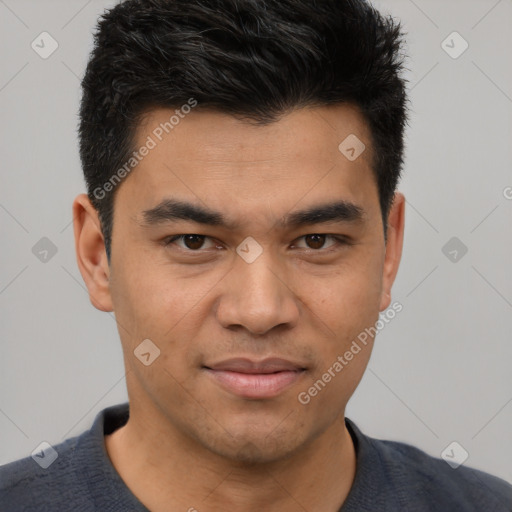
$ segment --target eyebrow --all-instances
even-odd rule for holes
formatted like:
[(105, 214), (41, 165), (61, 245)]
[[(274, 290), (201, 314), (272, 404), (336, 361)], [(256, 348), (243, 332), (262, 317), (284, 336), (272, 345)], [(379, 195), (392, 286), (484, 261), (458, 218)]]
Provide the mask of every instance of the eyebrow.
[[(223, 227), (230, 230), (238, 229), (239, 223), (228, 221), (223, 214), (196, 204), (170, 198), (166, 198), (156, 206), (142, 212), (142, 226), (149, 226), (182, 220), (191, 221), (199, 224)], [(296, 228), (305, 225), (334, 222), (359, 223), (365, 219), (365, 212), (362, 207), (345, 200), (341, 200), (309, 207), (305, 209), (288, 213), (276, 225), (281, 228), (292, 227)]]

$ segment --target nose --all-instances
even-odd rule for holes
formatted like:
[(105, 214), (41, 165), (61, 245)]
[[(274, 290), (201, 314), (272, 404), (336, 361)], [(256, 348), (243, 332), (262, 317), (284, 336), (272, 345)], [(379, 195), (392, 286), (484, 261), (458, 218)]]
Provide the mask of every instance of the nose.
[(279, 266), (263, 254), (255, 261), (249, 264), (239, 257), (235, 263), (235, 266), (226, 278), (224, 283), (225, 287), (219, 301), (216, 312), (218, 320), (223, 327), (229, 329), (244, 328), (254, 335), (263, 335), (277, 327), (294, 327), (297, 323), (300, 313), (297, 299), (284, 272), (279, 270)]

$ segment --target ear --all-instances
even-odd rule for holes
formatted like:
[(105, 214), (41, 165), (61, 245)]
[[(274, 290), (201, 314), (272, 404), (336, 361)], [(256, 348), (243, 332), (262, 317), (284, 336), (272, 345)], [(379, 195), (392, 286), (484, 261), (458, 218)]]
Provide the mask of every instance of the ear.
[(385, 310), (391, 304), (391, 289), (398, 271), (403, 245), (404, 228), (405, 220), (405, 196), (401, 193), (397, 192), (394, 197), (393, 202), (388, 215), (388, 226), (386, 248), (383, 270), (382, 290), (381, 295), (380, 311)]
[(97, 211), (86, 194), (81, 194), (73, 201), (73, 218), (76, 256), (79, 269), (89, 292), (90, 301), (95, 308), (107, 312), (113, 311), (109, 282), (110, 273), (100, 221)]

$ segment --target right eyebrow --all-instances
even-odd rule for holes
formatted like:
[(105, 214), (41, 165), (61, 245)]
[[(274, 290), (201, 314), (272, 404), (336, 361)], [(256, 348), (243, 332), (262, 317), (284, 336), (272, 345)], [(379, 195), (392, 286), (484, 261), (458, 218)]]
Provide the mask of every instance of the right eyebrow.
[(179, 220), (187, 220), (202, 224), (214, 226), (222, 226), (231, 229), (236, 229), (236, 224), (232, 222), (228, 222), (220, 212), (216, 212), (207, 208), (187, 202), (170, 198), (166, 198), (157, 205), (142, 212), (142, 220), (141, 224), (146, 226)]

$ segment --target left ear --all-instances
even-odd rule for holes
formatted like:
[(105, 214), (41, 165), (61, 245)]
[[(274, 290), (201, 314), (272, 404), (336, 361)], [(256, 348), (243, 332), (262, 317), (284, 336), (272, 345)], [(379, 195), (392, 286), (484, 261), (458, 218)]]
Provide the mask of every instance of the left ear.
[(389, 307), (391, 300), (391, 289), (398, 271), (403, 245), (405, 217), (405, 196), (401, 193), (396, 191), (388, 217), (388, 224), (386, 248), (383, 270), (382, 289), (381, 293), (380, 312)]

